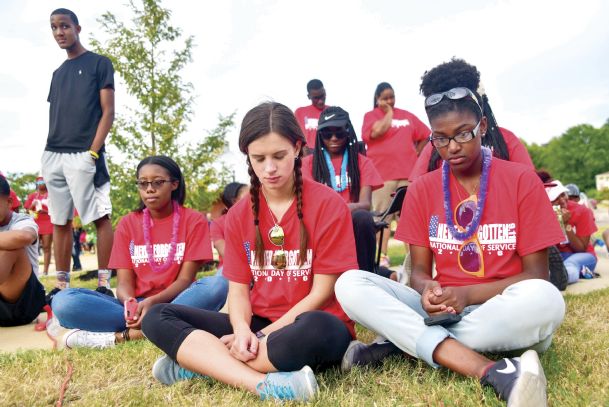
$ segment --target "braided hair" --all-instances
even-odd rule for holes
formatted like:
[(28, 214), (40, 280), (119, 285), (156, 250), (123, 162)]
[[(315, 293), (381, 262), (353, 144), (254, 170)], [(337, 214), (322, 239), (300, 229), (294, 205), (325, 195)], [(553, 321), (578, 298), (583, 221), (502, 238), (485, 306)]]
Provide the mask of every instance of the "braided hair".
[[(167, 156), (158, 155), (160, 156), (150, 156), (145, 158), (138, 164), (136, 172), (136, 178), (138, 178), (140, 170), (144, 165), (157, 165), (163, 167), (169, 174), (171, 181), (178, 181), (178, 188), (172, 191), (171, 196), (171, 200), (175, 200), (183, 207), (186, 198), (186, 194), (184, 177), (178, 164), (174, 160)], [(139, 207), (134, 211), (141, 212), (146, 207), (140, 197)]]
[[(347, 143), (345, 147), (348, 151), (348, 161), (347, 165), (348, 183), (350, 190), (350, 198), (351, 202), (359, 202), (359, 196), (361, 187), (360, 182), (360, 173), (358, 163), (359, 148), (356, 134), (349, 117), (346, 128), (348, 134)], [(315, 148), (313, 152), (313, 159), (312, 163), (313, 171), (313, 177), (315, 181), (331, 186), (332, 184), (328, 167), (323, 153), (324, 147), (322, 135), (322, 131), (318, 130), (316, 136), (316, 141)], [(330, 115), (337, 112), (346, 113), (348, 118), (348, 113), (339, 107), (333, 106), (324, 110), (320, 115)]]
[[(304, 147), (306, 140), (294, 115), (290, 109), (284, 105), (274, 102), (265, 102), (251, 109), (245, 116), (242, 123), (239, 138), (239, 148), (241, 152), (248, 155), (248, 145), (257, 139), (272, 133), (276, 133), (289, 140), (295, 146), (299, 141)], [(250, 193), (255, 229), (255, 261), (260, 265), (264, 265), (264, 247), (259, 225), (260, 194), (262, 185), (254, 171), (248, 156), (247, 162), (250, 179)], [(297, 214), (300, 224), (300, 241), (299, 262), (301, 266), (306, 262), (307, 256), (308, 235), (304, 224), (302, 208), (303, 203), (302, 194), (303, 181), (301, 167), (303, 150), (301, 147), (294, 163), (294, 191), (297, 201)]]
[[(480, 73), (474, 65), (469, 64), (463, 59), (452, 58), (450, 62), (442, 63), (423, 75), (420, 90), (425, 97), (435, 93), (440, 93), (458, 87), (466, 87), (473, 92), (482, 108), (483, 115), (487, 117), (488, 128), (486, 134), (482, 139), (481, 144), (490, 148), (495, 156), (505, 160), (509, 160), (509, 152), (502, 134), (499, 128), (489, 103), (487, 95), (480, 88)], [(464, 99), (467, 103), (457, 100), (444, 99), (436, 105), (427, 108), (427, 114), (430, 119), (448, 111), (459, 111), (466, 106), (476, 115), (477, 119), (481, 118), (480, 111), (471, 100)], [(432, 171), (438, 168), (439, 154), (434, 148), (426, 170)]]

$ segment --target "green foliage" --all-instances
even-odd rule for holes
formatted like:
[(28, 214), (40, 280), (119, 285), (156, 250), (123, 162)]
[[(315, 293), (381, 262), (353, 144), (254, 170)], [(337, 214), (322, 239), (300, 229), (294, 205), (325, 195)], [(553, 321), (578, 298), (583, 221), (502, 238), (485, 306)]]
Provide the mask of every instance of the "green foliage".
[(160, 0), (142, 0), (141, 8), (131, 0), (127, 5), (134, 16), (129, 24), (122, 23), (110, 11), (103, 14), (99, 21), (110, 38), (104, 45), (97, 38), (91, 41), (96, 52), (106, 55), (112, 60), (115, 70), (124, 82), (129, 94), (137, 103), (136, 108), (126, 107), (126, 112), (117, 116), (111, 132), (111, 145), (117, 148), (120, 153), (110, 155), (108, 164), (112, 178), (112, 188), (111, 197), (115, 211), (114, 222), (138, 205), (139, 195), (134, 184), (136, 166), (141, 159), (151, 155), (168, 155), (178, 162), (187, 180), (187, 204), (199, 209), (209, 204), (217, 195), (218, 186), (227, 180), (227, 170), (217, 165), (217, 160), (227, 147), (226, 134), (234, 125), (233, 115), (222, 117), (218, 126), (199, 142), (191, 144), (181, 141), (180, 137), (185, 131), (192, 114), (192, 84), (184, 81), (181, 76), (181, 71), (191, 60), (193, 37), (189, 36), (181, 41), (181, 30), (170, 25), (171, 10), (160, 7)]
[(35, 173), (9, 173), (11, 172), (5, 174), (6, 178), (9, 183), (11, 187), (15, 192), (18, 197), (22, 200), (22, 205), (25, 201), (25, 200), (30, 193), (35, 192), (36, 188), (35, 181), (38, 175)]
[(607, 124), (599, 128), (586, 124), (582, 124), (570, 128), (559, 137), (553, 138), (547, 144), (541, 145), (534, 144), (526, 145), (536, 168), (545, 168), (556, 179), (560, 179), (564, 184), (571, 183), (577, 184), (581, 190), (587, 190), (595, 188), (595, 175), (609, 170), (609, 157), (607, 153), (609, 149), (609, 128)]

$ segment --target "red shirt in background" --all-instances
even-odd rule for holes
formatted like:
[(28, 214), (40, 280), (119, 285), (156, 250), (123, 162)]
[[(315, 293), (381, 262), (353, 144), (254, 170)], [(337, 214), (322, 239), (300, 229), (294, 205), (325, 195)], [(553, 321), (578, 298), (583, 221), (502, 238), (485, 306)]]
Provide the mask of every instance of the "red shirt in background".
[[(374, 190), (383, 186), (383, 181), (371, 160), (362, 154), (358, 154), (358, 166), (360, 174), (360, 187), (369, 186)], [(303, 158), (302, 169), (303, 177), (313, 180), (313, 155), (310, 155)], [(342, 162), (342, 155), (331, 159), (337, 179), (337, 186), (340, 182), (340, 173)], [(338, 193), (346, 203), (351, 203), (350, 190), (350, 186)], [(326, 164), (324, 160), (324, 165)]]
[[(210, 237), (212, 242), (214, 243), (219, 240), (225, 240), (224, 235), (224, 231), (226, 219), (226, 214), (224, 214), (214, 220), (210, 224)], [(218, 268), (223, 267), (223, 260), (222, 256), (219, 256), (219, 263)]]
[[(341, 274), (348, 270), (358, 268), (351, 216), (348, 207), (332, 189), (308, 179), (303, 179), (303, 219), (308, 235), (307, 261), (299, 267), (300, 224), (297, 214), (295, 200), (279, 222), (284, 231), (285, 241), (283, 247), (286, 252), (287, 264), (285, 270), (276, 270), (271, 264), (271, 259), (275, 251), (281, 249), (271, 243), (268, 237), (268, 232), (274, 225), (266, 200), (260, 194), (259, 225), (265, 251), (264, 264), (260, 265), (255, 262), (255, 231), (250, 199), (242, 199), (233, 206), (227, 214), (225, 230), (225, 257), (223, 275), (231, 281), (248, 285), (253, 282), (250, 297), (253, 314), (275, 321), (311, 292), (314, 274)], [(330, 299), (320, 309), (334, 315), (344, 322), (355, 338), (354, 325), (341, 308), (333, 294)]]
[[(402, 215), (395, 235), (396, 239), (415, 245), (429, 248), (433, 251), (437, 273), (434, 279), (444, 286), (464, 286), (497, 281), (518, 274), (522, 272), (522, 257), (558, 243), (565, 238), (540, 180), (532, 170), (523, 165), (493, 158), (490, 171), (487, 198), (482, 218), (476, 235), (483, 251), (484, 277), (476, 277), (461, 271), (458, 261), (458, 253), (463, 242), (452, 237), (447, 227), (443, 204), (442, 170), (439, 169), (418, 178), (408, 189), (402, 210)], [(450, 182), (452, 212), (462, 199), (470, 195), (451, 175)]]
[[(595, 233), (598, 229), (595, 223), (593, 212), (588, 208), (573, 201), (569, 200), (567, 203), (567, 210), (571, 212), (571, 217), (567, 223), (572, 226), (576, 235), (580, 237), (588, 237)], [(558, 247), (560, 252), (574, 253), (569, 244), (560, 244)], [(593, 254), (596, 258), (594, 247), (592, 243), (592, 239), (590, 239), (586, 252)]]
[(308, 106), (297, 108), (294, 113), (299, 124), (305, 136), (307, 142), (307, 146), (312, 150), (315, 146), (316, 134), (318, 123), (319, 118), (323, 110), (329, 106), (324, 106), (324, 108), (320, 110), (316, 106), (312, 105), (308, 105)]
[[(114, 241), (111, 256), (108, 267), (114, 269), (129, 269), (135, 272), (135, 297), (149, 297), (162, 291), (175, 281), (179, 273), (183, 261), (203, 261), (213, 259), (208, 223), (201, 213), (188, 208), (180, 207), (180, 219), (178, 231), (177, 248), (173, 264), (166, 271), (157, 273), (153, 271), (149, 264), (143, 230), (143, 212), (131, 212), (120, 220), (114, 235)], [(150, 232), (153, 248), (155, 261), (158, 265), (165, 263), (170, 247), (173, 224), (173, 214), (163, 219), (152, 219), (152, 224)]]
[[(509, 161), (514, 162), (521, 163), (531, 168), (535, 168), (530, 157), (528, 151), (524, 145), (516, 135), (507, 129), (499, 127), (507, 147), (509, 156)], [(410, 174), (409, 180), (412, 182), (418, 177), (428, 172), (428, 166), (432, 153), (434, 147), (431, 143), (427, 143), (421, 152)], [(440, 168), (441, 159), (439, 159), (436, 168)]]
[[(53, 233), (53, 226), (51, 222), (50, 217), (48, 213), (48, 193), (44, 194), (40, 194), (39, 192), (35, 192), (28, 195), (27, 199), (24, 205), (26, 210), (33, 210), (36, 214), (35, 221), (39, 228), (39, 235), (49, 235)], [(38, 207), (31, 209), (34, 200), (38, 200), (40, 202)], [(37, 212), (41, 210), (45, 212)]]

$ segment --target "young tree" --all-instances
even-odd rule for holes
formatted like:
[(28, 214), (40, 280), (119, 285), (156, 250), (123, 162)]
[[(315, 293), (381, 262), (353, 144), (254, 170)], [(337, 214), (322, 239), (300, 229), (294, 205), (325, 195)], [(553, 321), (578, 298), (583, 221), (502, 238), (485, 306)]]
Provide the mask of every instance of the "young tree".
[(149, 155), (161, 154), (171, 156), (180, 164), (186, 178), (189, 195), (187, 203), (197, 209), (211, 200), (210, 193), (215, 195), (216, 191), (208, 191), (208, 187), (216, 187), (227, 179), (227, 170), (215, 164), (227, 145), (225, 135), (234, 126), (233, 115), (221, 117), (218, 127), (200, 142), (191, 144), (180, 141), (180, 137), (185, 131), (192, 114), (192, 84), (184, 81), (181, 76), (182, 69), (192, 60), (193, 36), (188, 36), (181, 42), (181, 30), (170, 25), (171, 10), (160, 7), (160, 0), (143, 0), (140, 7), (130, 0), (128, 6), (134, 16), (129, 25), (117, 20), (116, 16), (108, 11), (98, 20), (110, 39), (103, 44), (94, 37), (92, 44), (95, 51), (111, 58), (116, 71), (137, 103), (137, 107), (127, 107), (125, 114), (118, 114), (111, 132), (111, 144), (118, 149), (118, 154), (112, 154), (109, 160), (109, 167), (113, 182), (111, 195), (116, 215), (114, 221), (137, 205), (138, 194), (134, 184), (134, 170), (138, 161)]
[(6, 178), (10, 185), (17, 195), (22, 201), (24, 203), (28, 195), (36, 190), (36, 186), (35, 181), (38, 175), (35, 173), (9, 173), (11, 172), (5, 174)]

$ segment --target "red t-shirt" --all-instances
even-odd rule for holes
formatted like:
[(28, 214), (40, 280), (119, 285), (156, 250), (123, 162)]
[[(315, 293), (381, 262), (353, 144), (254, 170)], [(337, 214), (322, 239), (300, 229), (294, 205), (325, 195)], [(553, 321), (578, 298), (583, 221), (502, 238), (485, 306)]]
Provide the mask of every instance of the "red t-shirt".
[[(300, 225), (294, 201), (279, 223), (284, 232), (285, 240), (283, 248), (286, 252), (287, 266), (285, 270), (276, 270), (270, 263), (275, 250), (281, 250), (272, 244), (268, 237), (268, 232), (274, 225), (264, 196), (260, 195), (259, 226), (265, 250), (265, 261), (262, 267), (255, 262), (255, 230), (250, 200), (242, 199), (233, 206), (227, 214), (225, 230), (225, 259), (223, 275), (231, 281), (243, 284), (253, 283), (250, 298), (253, 314), (275, 321), (311, 292), (314, 274), (341, 274), (348, 270), (358, 268), (351, 217), (348, 207), (332, 189), (308, 179), (303, 179), (303, 218), (308, 235), (307, 261), (299, 268)], [(344, 322), (355, 338), (354, 325), (341, 308), (334, 295), (320, 309), (336, 316)]]
[[(211, 241), (215, 243), (216, 241), (220, 240), (224, 240), (224, 231), (226, 218), (226, 214), (224, 214), (214, 220), (210, 224), (210, 235)], [(219, 256), (219, 262), (218, 267), (223, 267), (223, 260), (222, 256)]]
[[(51, 222), (50, 217), (48, 213), (48, 193), (44, 194), (40, 194), (39, 192), (34, 192), (28, 196), (24, 206), (28, 210), (32, 210), (36, 212), (35, 221), (39, 228), (39, 235), (48, 235), (53, 233), (53, 226)], [(38, 200), (39, 204), (34, 208), (30, 209), (34, 200)], [(43, 212), (38, 212), (42, 210)]]
[(312, 149), (315, 147), (316, 134), (318, 123), (319, 118), (323, 110), (329, 106), (324, 106), (324, 108), (320, 110), (316, 106), (312, 105), (308, 105), (308, 106), (297, 108), (294, 113), (301, 128), (305, 136), (307, 142), (307, 146)]
[[(149, 297), (162, 291), (175, 281), (179, 273), (183, 261), (201, 261), (213, 259), (208, 223), (201, 213), (188, 208), (180, 207), (180, 217), (176, 252), (173, 264), (165, 272), (155, 272), (150, 268), (143, 230), (143, 212), (132, 212), (126, 215), (120, 220), (114, 235), (113, 247), (108, 267), (114, 269), (129, 269), (135, 272), (135, 297)], [(152, 219), (152, 224), (150, 232), (153, 248), (155, 262), (160, 265), (164, 263), (169, 252), (172, 235), (173, 221), (173, 214), (163, 219)]]
[[(371, 160), (362, 154), (358, 154), (358, 166), (360, 174), (360, 187), (369, 186), (374, 190), (383, 186), (383, 181)], [(308, 156), (303, 158), (302, 169), (303, 177), (305, 177), (313, 180), (313, 155)], [(336, 175), (337, 186), (340, 184), (340, 173), (342, 162), (342, 156), (330, 158)], [(344, 190), (338, 193), (346, 203), (351, 203), (350, 190), (350, 185)], [(349, 174), (347, 169), (347, 180)]]
[[(525, 146), (515, 134), (504, 128), (499, 127), (507, 147), (510, 161), (524, 164), (530, 168), (534, 168), (534, 165)], [(409, 180), (412, 182), (418, 177), (428, 172), (428, 166), (432, 153), (434, 147), (431, 143), (427, 143), (421, 152), (410, 174)], [(442, 159), (439, 159), (436, 168), (439, 168)]]
[[(442, 170), (439, 169), (420, 177), (408, 188), (395, 238), (410, 244), (429, 248), (433, 251), (437, 273), (435, 279), (445, 286), (462, 286), (497, 281), (522, 272), (522, 257), (563, 241), (563, 233), (540, 180), (532, 170), (523, 165), (493, 158), (491, 164), (487, 197), (481, 221), (476, 235), (483, 252), (484, 275), (480, 277), (473, 276), (462, 271), (458, 263), (458, 255), (463, 242), (452, 237), (448, 229), (443, 204)], [(450, 174), (451, 213), (462, 199), (470, 195)]]
[[(567, 223), (572, 226), (576, 235), (580, 237), (588, 237), (597, 231), (597, 227), (595, 223), (593, 212), (588, 208), (573, 201), (569, 200), (567, 203), (567, 208), (571, 213), (571, 217)], [(561, 252), (570, 253), (574, 252), (568, 244), (560, 244), (558, 247)], [(586, 250), (586, 252), (593, 254), (596, 258), (594, 247), (591, 239)]]
[(367, 155), (373, 162), (384, 181), (403, 179), (408, 179), (412, 168), (417, 159), (417, 155), (414, 143), (428, 138), (430, 131), (428, 127), (412, 113), (394, 107), (392, 125), (386, 133), (375, 139), (371, 139), (372, 125), (383, 118), (385, 114), (380, 108), (376, 108), (365, 114), (362, 129), (362, 138), (367, 146)]

